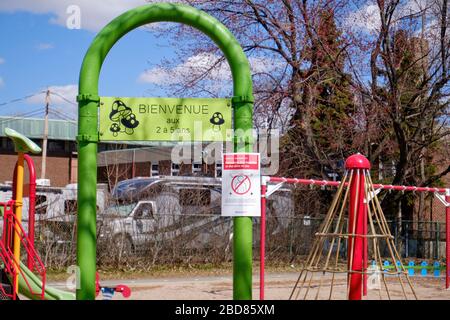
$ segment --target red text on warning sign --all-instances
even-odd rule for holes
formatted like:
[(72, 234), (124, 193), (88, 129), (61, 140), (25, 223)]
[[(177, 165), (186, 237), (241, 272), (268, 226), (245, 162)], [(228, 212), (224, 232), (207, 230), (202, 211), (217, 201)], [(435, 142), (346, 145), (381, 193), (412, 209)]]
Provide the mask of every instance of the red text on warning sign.
[(258, 170), (259, 156), (258, 154), (230, 154), (228, 155), (224, 155), (224, 159), (223, 168), (225, 170), (240, 170), (245, 169), (254, 170)]

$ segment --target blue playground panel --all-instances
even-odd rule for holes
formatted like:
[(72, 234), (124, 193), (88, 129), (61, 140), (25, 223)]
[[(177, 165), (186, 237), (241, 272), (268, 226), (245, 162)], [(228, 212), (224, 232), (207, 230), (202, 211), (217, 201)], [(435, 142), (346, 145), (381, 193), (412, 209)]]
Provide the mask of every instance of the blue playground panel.
[[(408, 272), (408, 276), (416, 276), (427, 277), (425, 276), (440, 277), (441, 275), (441, 270), (445, 269), (445, 266), (438, 261), (434, 261), (430, 266), (427, 261), (422, 261), (420, 264), (416, 265), (414, 261), (409, 261), (407, 266), (404, 267)], [(401, 270), (401, 262), (396, 260), (396, 266), (393, 265), (387, 260), (383, 262), (383, 270), (386, 274), (389, 269), (394, 269)], [(376, 266), (376, 262), (372, 261), (372, 266)]]
[(384, 261), (383, 266), (384, 272), (387, 273), (388, 271), (388, 267), (389, 269), (390, 265), (389, 261)]
[(433, 272), (433, 276), (436, 277), (440, 277), (440, 263), (436, 261), (433, 264), (433, 268), (434, 268)]
[(422, 267), (426, 267), (424, 268), (422, 268), (421, 271), (421, 276), (426, 276), (428, 271), (426, 268), (428, 266), (428, 263), (424, 261), (420, 264)]
[(413, 261), (409, 261), (408, 266), (408, 275), (410, 276), (414, 276), (415, 271), (413, 267), (415, 266), (414, 262)]

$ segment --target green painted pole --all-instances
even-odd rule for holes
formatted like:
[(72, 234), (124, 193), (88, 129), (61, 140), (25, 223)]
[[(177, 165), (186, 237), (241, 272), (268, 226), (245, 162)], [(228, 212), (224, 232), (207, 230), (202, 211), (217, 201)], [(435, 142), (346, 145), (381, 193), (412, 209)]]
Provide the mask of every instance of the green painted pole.
[(93, 101), (79, 101), (78, 142), (78, 186), (77, 190), (78, 202), (77, 231), (77, 263), (80, 269), (80, 286), (77, 290), (76, 295), (78, 300), (91, 300), (95, 299), (96, 249), (96, 197), (97, 175), (97, 144), (95, 137), (98, 137), (97, 128), (97, 103)]
[[(238, 300), (252, 300), (252, 260), (253, 256), (252, 247), (252, 241), (253, 225), (251, 217), (233, 217), (233, 299)], [(235, 135), (234, 146), (235, 152), (252, 152), (251, 133), (253, 126), (252, 118), (253, 106), (253, 102), (235, 102), (233, 105), (234, 108), (235, 130), (243, 129), (246, 134), (238, 136), (244, 141), (238, 139)]]
[[(233, 98), (235, 129), (249, 130), (253, 127), (252, 122), (253, 99), (252, 94), (252, 80), (248, 61), (240, 45), (227, 28), (217, 20), (204, 12), (186, 5), (167, 3), (159, 3), (141, 6), (124, 13), (112, 21), (102, 29), (93, 41), (84, 58), (80, 73), (78, 103), (79, 101), (78, 150), (79, 154), (78, 185), (77, 262), (80, 269), (80, 287), (77, 291), (77, 299), (95, 299), (96, 243), (96, 193), (98, 126), (98, 82), (102, 64), (109, 51), (120, 38), (129, 32), (145, 24), (164, 21), (181, 23), (192, 26), (210, 37), (222, 51), (228, 62), (232, 73), (234, 97)], [(234, 240), (233, 295), (234, 299), (252, 299), (252, 219), (246, 217), (234, 218)], [(248, 133), (244, 138), (242, 148), (236, 143), (235, 152), (241, 152), (251, 151), (251, 138)]]

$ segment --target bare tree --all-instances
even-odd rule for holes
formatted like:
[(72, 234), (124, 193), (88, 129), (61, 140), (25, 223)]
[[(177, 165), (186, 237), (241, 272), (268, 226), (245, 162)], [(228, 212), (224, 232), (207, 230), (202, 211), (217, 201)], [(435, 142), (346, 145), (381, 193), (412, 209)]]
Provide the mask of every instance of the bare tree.
[[(253, 73), (254, 91), (256, 97), (255, 110), (255, 122), (258, 127), (280, 128), (286, 135), (283, 141), (283, 147), (286, 151), (284, 162), (285, 174), (317, 175), (326, 178), (324, 168), (336, 169), (336, 158), (342, 159), (349, 152), (348, 148), (355, 126), (352, 115), (353, 101), (350, 84), (344, 76), (346, 56), (345, 50), (346, 40), (335, 25), (335, 18), (345, 14), (345, 1), (294, 1), (290, 0), (278, 1), (186, 1), (187, 2), (213, 15), (226, 25), (237, 38), (249, 58)], [(199, 33), (192, 31), (186, 32), (186, 26), (167, 27), (165, 24), (159, 34), (172, 34), (173, 43), (177, 48), (177, 56), (174, 60), (164, 61), (159, 66), (159, 70), (173, 69), (180, 82), (161, 82), (172, 94), (213, 95), (218, 94), (214, 89), (220, 88), (219, 94), (231, 94), (231, 86), (224, 81), (231, 78), (219, 77), (228, 71), (223, 66), (224, 58), (216, 46), (208, 39)], [(222, 85), (217, 85), (217, 79), (222, 80)], [(192, 61), (199, 62), (195, 65), (188, 63)], [(228, 88), (228, 92), (224, 92), (223, 88)], [(181, 58), (190, 56), (188, 60)], [(337, 68), (341, 72), (333, 72)], [(203, 58), (197, 60), (191, 57)]]
[[(371, 162), (381, 157), (394, 163), (394, 173), (387, 183), (426, 185), (435, 183), (450, 171), (448, 165), (439, 171), (434, 169), (437, 154), (449, 133), (448, 125), (449, 65), (448, 0), (424, 0), (402, 1), (398, 0), (356, 1), (323, 0), (319, 1), (298, 0), (244, 1), (187, 0), (186, 2), (213, 15), (226, 25), (241, 43), (252, 65), (255, 95), (256, 125), (272, 128), (281, 126), (285, 134), (282, 140), (282, 171), (287, 174), (326, 177), (327, 170), (340, 171), (342, 160), (351, 153), (359, 151), (369, 155)], [(190, 75), (180, 78), (181, 82), (162, 83), (173, 94), (188, 93), (194, 95), (231, 94), (223, 56), (209, 39), (185, 26), (163, 27), (160, 34), (170, 34), (177, 49), (177, 59), (164, 61), (159, 67), (167, 71), (172, 70)], [(370, 32), (357, 31), (348, 26), (349, 17), (370, 7), (370, 18), (377, 23)], [(202, 58), (203, 64), (183, 63), (181, 69), (179, 61), (200, 62), (191, 57)]]

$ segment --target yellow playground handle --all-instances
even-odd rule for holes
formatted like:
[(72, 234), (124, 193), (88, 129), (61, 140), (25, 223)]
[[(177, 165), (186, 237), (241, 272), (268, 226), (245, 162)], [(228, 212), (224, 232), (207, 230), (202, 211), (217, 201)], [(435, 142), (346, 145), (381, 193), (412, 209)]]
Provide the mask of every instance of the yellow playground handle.
[[(16, 194), (15, 205), (14, 209), (16, 218), (16, 222), (15, 226), (20, 225), (22, 220), (23, 195), (24, 161), (24, 153), (20, 152), (19, 151), (18, 155), (16, 183), (16, 188), (15, 192)], [(15, 227), (13, 245), (13, 249), (14, 259), (16, 263), (17, 273), (20, 274), (20, 264), (18, 263), (20, 260), (20, 251), (21, 237), (19, 229)], [(18, 277), (15, 277), (14, 288), (16, 295), (18, 292)]]

